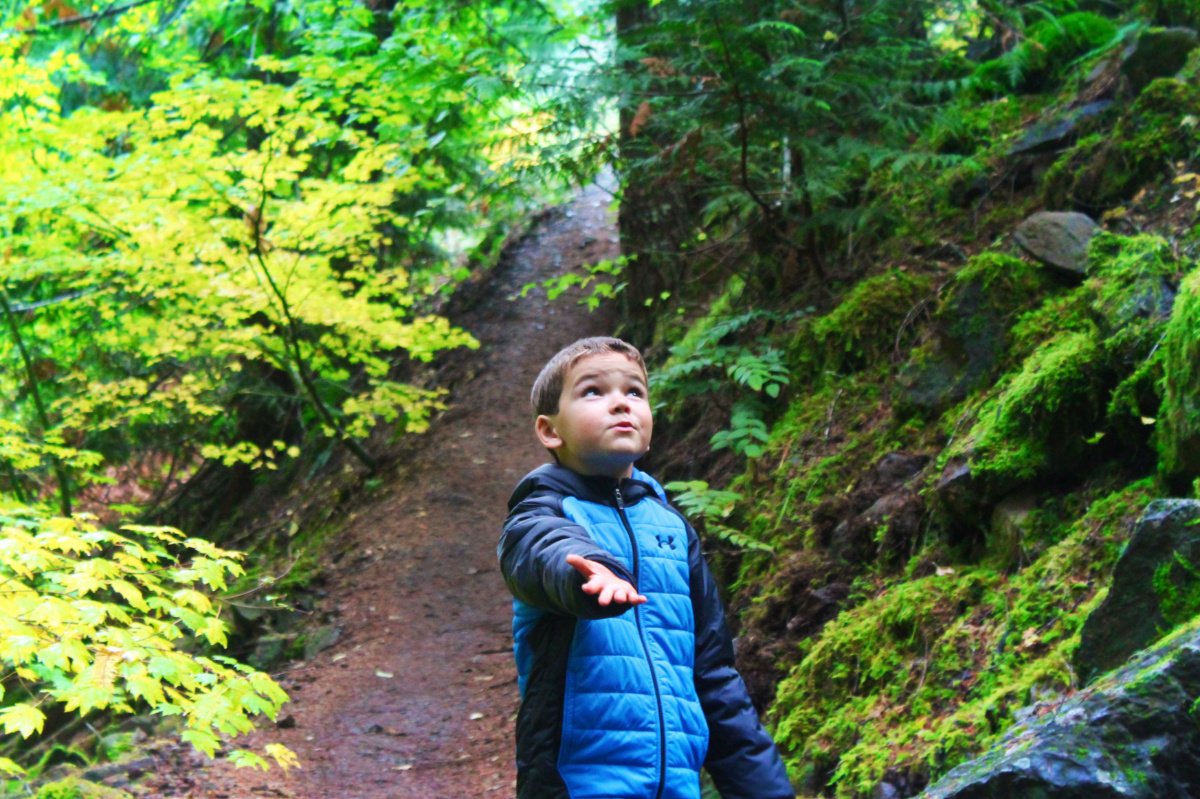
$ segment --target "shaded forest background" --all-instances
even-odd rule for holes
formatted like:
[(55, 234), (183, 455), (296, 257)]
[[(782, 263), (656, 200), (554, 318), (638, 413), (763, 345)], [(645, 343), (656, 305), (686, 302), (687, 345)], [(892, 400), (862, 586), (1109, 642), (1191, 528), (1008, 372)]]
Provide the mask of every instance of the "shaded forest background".
[[(68, 748), (63, 730), (154, 710), (203, 752), (276, 712), (286, 697), (267, 675), (218, 648), (256, 632), (228, 603), (249, 593), (266, 606), (302, 595), (335, 531), (324, 509), (363, 489), (444, 404), (435, 369), (445, 352), (478, 345), (440, 313), (463, 283), (479, 284), (529, 214), (607, 169), (616, 174), (623, 255), (530, 291), (583, 290), (585, 305), (617, 304), (623, 335), (648, 353), (660, 436), (650, 463), (704, 535), (738, 618), (740, 664), (805, 795), (911, 796), (1162, 636), (1194, 635), (1200, 576), (1185, 543), (1160, 548), (1139, 591), (1145, 610), (1133, 641), (1110, 641), (1086, 631), (1141, 514), (1155, 498), (1200, 501), (1200, 48), (1200, 10), (1190, 0), (1048, 0), (1044, 2), (612, 2), (162, 2), (84, 3), (0, 3), (0, 342), (0, 521), (1, 766), (18, 792)], [(333, 475), (325, 500), (281, 526), (248, 525), (256, 506)], [(249, 766), (291, 760), (278, 748), (231, 755)]]

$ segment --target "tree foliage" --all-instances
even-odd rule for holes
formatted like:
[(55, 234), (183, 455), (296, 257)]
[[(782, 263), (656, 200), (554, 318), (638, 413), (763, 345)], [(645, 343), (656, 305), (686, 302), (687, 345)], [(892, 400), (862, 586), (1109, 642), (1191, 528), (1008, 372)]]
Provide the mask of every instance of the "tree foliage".
[[(50, 706), (60, 706), (63, 712), (85, 714), (100, 710), (131, 714), (141, 707), (163, 716), (179, 716), (185, 721), (181, 737), (211, 756), (219, 744), (218, 736), (248, 732), (256, 715), (273, 717), (288, 697), (269, 676), (225, 656), (200, 654), (193, 644), (226, 645), (227, 626), (209, 593), (226, 589), (229, 580), (243, 573), (239, 555), (167, 527), (127, 526), (119, 533), (107, 530), (86, 519), (40, 516), (23, 505), (0, 508), (0, 663), (5, 671), (0, 679), (0, 730), (26, 738), (43, 731)], [(286, 767), (295, 761), (286, 750), (274, 746), (265, 752)], [(0, 770), (17, 775), (23, 770), (11, 758), (0, 758)], [(261, 755), (245, 751), (235, 759), (265, 766)]]
[[(540, 196), (595, 167), (597, 142), (581, 134), (596, 110), (563, 98), (562, 87), (582, 80), (596, 53), (580, 36), (580, 17), (540, 3), (366, 5), (353, 0), (79, 4), (55, 1), (0, 5), (0, 389), (11, 399), (0, 413), (0, 487), (8, 516), (2, 541), (4, 623), (10, 626), (0, 658), (13, 670), (0, 703), (0, 726), (25, 737), (41, 731), (46, 703), (60, 703), (65, 713), (154, 711), (184, 717), (184, 738), (211, 755), (220, 736), (245, 732), (255, 714), (273, 714), (285, 697), (266, 675), (204, 650), (225, 644), (219, 595), (239, 572), (238, 555), (161, 526), (108, 531), (76, 513), (82, 506), (112, 520), (154, 507), (97, 507), (87, 486), (109, 481), (118, 467), (139, 464), (144, 493), (160, 500), (205, 466), (270, 470), (306, 452), (341, 444), (374, 469), (366, 438), (382, 421), (398, 432), (422, 432), (443, 399), (420, 368), (448, 349), (479, 345), (438, 313), (440, 299), (475, 268), (488, 265), (510, 227)], [(260, 754), (243, 753), (240, 762), (265, 766)], [(267, 752), (286, 765), (287, 752)]]

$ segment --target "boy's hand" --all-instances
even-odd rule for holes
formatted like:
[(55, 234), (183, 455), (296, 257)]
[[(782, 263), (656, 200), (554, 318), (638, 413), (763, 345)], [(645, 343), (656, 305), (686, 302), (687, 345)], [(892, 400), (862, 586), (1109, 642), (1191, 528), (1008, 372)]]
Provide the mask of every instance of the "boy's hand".
[(618, 604), (638, 605), (647, 602), (646, 597), (639, 594), (629, 582), (615, 575), (610, 569), (599, 563), (570, 553), (566, 558), (568, 564), (577, 570), (585, 579), (582, 589), (585, 593), (598, 596), (598, 605), (607, 606), (614, 602)]

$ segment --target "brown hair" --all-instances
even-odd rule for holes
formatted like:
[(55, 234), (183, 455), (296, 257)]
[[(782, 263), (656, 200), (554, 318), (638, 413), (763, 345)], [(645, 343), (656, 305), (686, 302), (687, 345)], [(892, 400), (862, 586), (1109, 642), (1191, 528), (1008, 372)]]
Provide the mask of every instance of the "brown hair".
[(578, 340), (559, 351), (545, 365), (534, 382), (531, 394), (531, 402), (535, 415), (555, 415), (558, 411), (559, 401), (567, 373), (583, 357), (608, 353), (617, 353), (623, 355), (639, 366), (645, 375), (647, 370), (642, 356), (637, 348), (620, 339), (611, 337), (591, 337)]

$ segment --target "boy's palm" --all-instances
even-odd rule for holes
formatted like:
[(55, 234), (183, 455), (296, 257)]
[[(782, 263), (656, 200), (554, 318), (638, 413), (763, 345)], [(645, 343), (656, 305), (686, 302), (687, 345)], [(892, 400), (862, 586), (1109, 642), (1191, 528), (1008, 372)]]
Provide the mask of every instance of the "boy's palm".
[(632, 605), (638, 605), (647, 602), (646, 597), (642, 595), (627, 581), (619, 577), (602, 564), (571, 553), (566, 557), (567, 563), (578, 571), (585, 579), (582, 589), (585, 593), (598, 596), (597, 602), (601, 606), (607, 606), (613, 603)]

